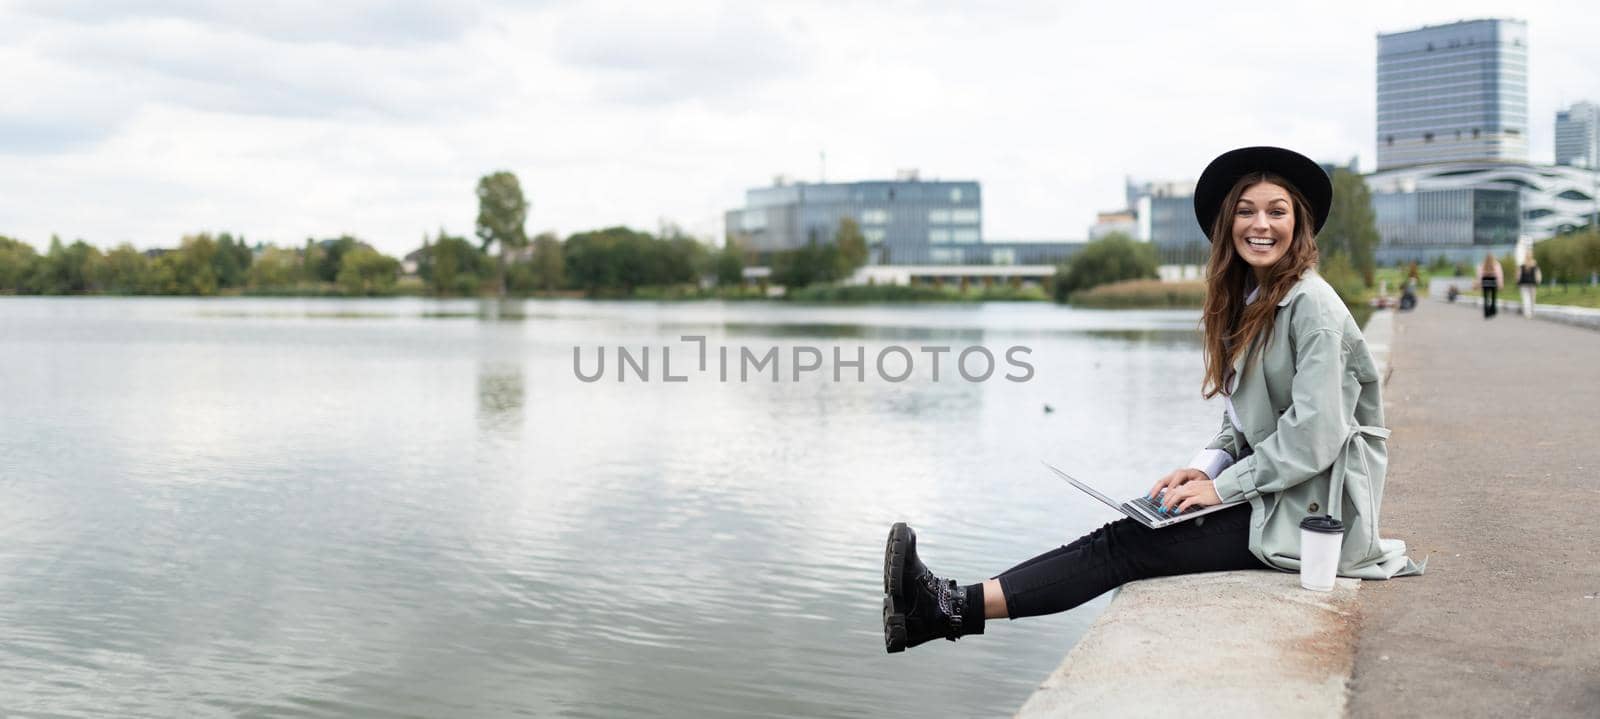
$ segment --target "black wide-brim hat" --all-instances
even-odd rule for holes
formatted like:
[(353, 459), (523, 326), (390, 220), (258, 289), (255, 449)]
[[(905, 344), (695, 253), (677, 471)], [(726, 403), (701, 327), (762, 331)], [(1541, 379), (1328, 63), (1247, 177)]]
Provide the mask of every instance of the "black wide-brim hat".
[(1331, 179), (1321, 166), (1303, 155), (1283, 148), (1267, 146), (1257, 146), (1235, 149), (1218, 156), (1203, 171), (1197, 183), (1193, 198), (1196, 217), (1205, 235), (1209, 238), (1222, 203), (1240, 178), (1254, 172), (1266, 171), (1282, 177), (1304, 195), (1309, 204), (1314, 221), (1313, 235), (1321, 231), (1329, 215), (1333, 193)]

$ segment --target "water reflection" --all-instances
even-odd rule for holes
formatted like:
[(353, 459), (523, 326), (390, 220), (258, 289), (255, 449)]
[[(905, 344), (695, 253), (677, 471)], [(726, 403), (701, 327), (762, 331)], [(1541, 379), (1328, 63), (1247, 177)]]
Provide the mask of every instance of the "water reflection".
[(498, 434), (515, 435), (522, 425), (523, 411), (526, 394), (521, 364), (497, 362), (482, 362), (478, 364), (477, 381), (477, 418), (481, 430)]

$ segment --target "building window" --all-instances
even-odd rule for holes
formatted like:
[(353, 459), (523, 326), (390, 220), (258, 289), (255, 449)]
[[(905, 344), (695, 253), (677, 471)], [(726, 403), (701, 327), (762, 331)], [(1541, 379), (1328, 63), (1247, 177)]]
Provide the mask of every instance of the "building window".
[(884, 229), (880, 228), (869, 228), (862, 231), (864, 239), (870, 243), (880, 243), (885, 239), (886, 233)]
[(1424, 133), (1423, 138), (1425, 143), (1431, 143), (1433, 139), (1433, 133), (1429, 132), (1430, 133)]
[(1394, 137), (1391, 135), (1386, 137), (1386, 144), (1389, 146), (1393, 146), (1394, 142)]
[(742, 230), (749, 232), (765, 229), (767, 217), (765, 209), (757, 209), (743, 211), (740, 216), (740, 226)]
[(1472, 131), (1472, 135), (1473, 139), (1478, 139), (1480, 135), (1480, 129), (1475, 127)]
[(991, 264), (998, 265), (1012, 265), (1016, 264), (1015, 250), (1010, 248), (998, 249), (991, 250)]
[(963, 259), (963, 251), (958, 248), (935, 248), (930, 250), (930, 258), (933, 263), (940, 264), (959, 264)]
[(952, 188), (950, 191), (950, 202), (954, 203), (958, 203), (961, 201), (963, 194), (961, 188)]
[(928, 220), (930, 224), (948, 224), (951, 220), (951, 214), (949, 210), (945, 209), (936, 209), (929, 212)]
[(865, 224), (879, 225), (886, 224), (890, 221), (890, 213), (882, 209), (867, 209), (862, 212), (862, 223)]
[(975, 243), (979, 241), (979, 234), (977, 228), (958, 228), (951, 231), (951, 241), (957, 243)]
[(934, 229), (929, 231), (928, 237), (930, 243), (937, 244), (949, 243), (951, 239), (951, 232), (947, 229)]
[(980, 217), (979, 209), (957, 209), (950, 212), (951, 222), (959, 224), (978, 224)]

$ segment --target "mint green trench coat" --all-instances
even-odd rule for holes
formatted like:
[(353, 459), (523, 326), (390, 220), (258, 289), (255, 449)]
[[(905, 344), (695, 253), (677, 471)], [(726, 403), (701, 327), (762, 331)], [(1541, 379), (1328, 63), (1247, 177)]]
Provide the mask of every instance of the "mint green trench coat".
[(1387, 466), (1387, 440), (1378, 370), (1360, 328), (1330, 285), (1313, 271), (1308, 271), (1279, 304), (1273, 330), (1234, 363), (1239, 380), (1232, 394), (1238, 429), (1224, 415), (1222, 428), (1207, 448), (1226, 451), (1237, 460), (1218, 475), (1213, 484), (1222, 501), (1248, 500), (1252, 508), (1250, 550), (1267, 565), (1286, 571), (1299, 571), (1302, 518), (1326, 513), (1342, 520), (1345, 530), (1338, 574), (1351, 578), (1381, 579), (1422, 573), (1424, 568), (1407, 557), (1404, 541), (1380, 538), (1379, 519)]

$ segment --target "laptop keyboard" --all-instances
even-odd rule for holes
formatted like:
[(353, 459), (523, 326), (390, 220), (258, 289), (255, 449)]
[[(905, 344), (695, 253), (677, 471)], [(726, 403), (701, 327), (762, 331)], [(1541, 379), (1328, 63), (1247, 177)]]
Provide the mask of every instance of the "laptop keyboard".
[[(1184, 512), (1176, 513), (1170, 513), (1161, 511), (1162, 506), (1160, 502), (1153, 500), (1145, 494), (1132, 501), (1154, 516), (1160, 518), (1167, 518), (1177, 516)], [(1194, 509), (1192, 506), (1187, 512)]]

